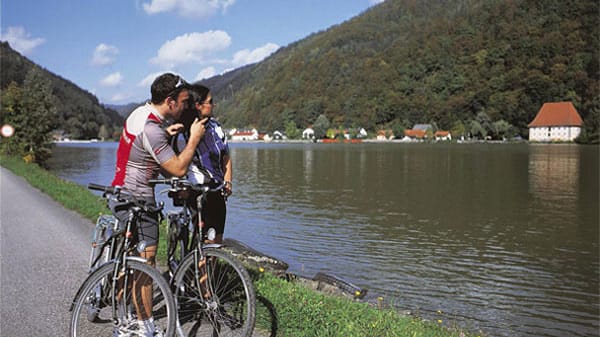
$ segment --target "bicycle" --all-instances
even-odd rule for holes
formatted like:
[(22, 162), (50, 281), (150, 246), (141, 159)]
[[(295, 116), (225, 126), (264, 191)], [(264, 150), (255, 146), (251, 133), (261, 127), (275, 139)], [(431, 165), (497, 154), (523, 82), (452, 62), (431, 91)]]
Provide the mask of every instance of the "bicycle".
[[(147, 264), (146, 260), (136, 255), (144, 250), (145, 245), (143, 241), (133, 244), (133, 233), (141, 215), (145, 213), (162, 212), (163, 205), (155, 206), (146, 204), (121, 191), (121, 188), (92, 184), (88, 184), (89, 189), (102, 191), (108, 205), (112, 212), (127, 211), (127, 217), (124, 224), (113, 215), (103, 215), (99, 217), (94, 231), (89, 274), (77, 292), (71, 308), (70, 337), (93, 336), (143, 336), (144, 329), (152, 329), (155, 336), (175, 337), (177, 308), (169, 283), (158, 270)], [(140, 319), (148, 319), (150, 316), (154, 321), (154, 328), (140, 326)], [(152, 303), (145, 303), (143, 294), (152, 291)]]
[(208, 239), (213, 239), (215, 234), (210, 231), (202, 231), (200, 226), (193, 224), (193, 206), (197, 206), (198, 224), (202, 224), (201, 212), (204, 200), (209, 192), (221, 191), (224, 185), (214, 186), (207, 184), (195, 185), (184, 179), (172, 178), (154, 180), (150, 183), (171, 185), (167, 192), (175, 206), (181, 207), (180, 211), (168, 213), (168, 259), (172, 277), (172, 284), (178, 307), (177, 331), (180, 337), (205, 336), (239, 336), (248, 337), (252, 335), (255, 323), (256, 307), (256, 296), (250, 276), (242, 263), (229, 253), (221, 249), (222, 244), (204, 243)]

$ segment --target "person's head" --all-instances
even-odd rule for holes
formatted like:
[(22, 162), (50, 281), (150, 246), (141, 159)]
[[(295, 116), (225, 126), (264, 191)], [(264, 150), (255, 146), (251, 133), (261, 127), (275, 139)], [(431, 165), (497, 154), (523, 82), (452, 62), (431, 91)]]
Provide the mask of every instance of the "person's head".
[(171, 73), (166, 73), (157, 77), (151, 85), (151, 102), (156, 105), (164, 105), (164, 112), (171, 117), (176, 119), (180, 117), (181, 113), (186, 107), (189, 96), (188, 90), (189, 88), (189, 84), (179, 76)]
[(213, 108), (215, 105), (210, 90), (206, 87), (198, 83), (190, 85), (190, 97), (189, 101), (190, 109), (195, 110), (200, 114), (200, 118), (211, 117)]

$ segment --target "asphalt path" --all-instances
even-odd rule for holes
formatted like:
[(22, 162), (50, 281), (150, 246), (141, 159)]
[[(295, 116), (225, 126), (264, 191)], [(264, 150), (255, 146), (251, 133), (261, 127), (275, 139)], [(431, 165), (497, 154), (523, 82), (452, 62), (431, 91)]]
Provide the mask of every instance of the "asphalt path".
[(68, 310), (78, 287), (86, 276), (86, 268), (89, 256), (89, 244), (93, 223), (74, 212), (67, 210), (49, 197), (29, 185), (26, 181), (0, 166), (0, 337), (37, 336), (68, 336), (70, 314)]
[[(31, 186), (22, 178), (0, 166), (0, 337), (14, 337), (29, 336), (42, 337), (51, 336), (64, 337), (69, 335), (70, 305), (79, 286), (87, 275), (87, 267), (89, 260), (91, 234), (94, 224), (77, 213), (68, 210), (45, 194)], [(274, 334), (254, 330), (253, 337), (263, 337)]]

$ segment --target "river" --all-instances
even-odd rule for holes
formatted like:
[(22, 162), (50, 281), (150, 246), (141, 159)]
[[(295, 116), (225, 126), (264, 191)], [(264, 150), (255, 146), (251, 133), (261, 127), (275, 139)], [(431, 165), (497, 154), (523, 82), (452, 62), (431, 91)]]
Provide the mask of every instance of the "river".
[[(382, 296), (386, 302), (424, 317), (493, 336), (598, 336), (600, 327), (599, 238), (599, 147), (555, 144), (406, 144), (389, 143), (324, 144), (231, 143), (234, 174), (234, 193), (228, 203), (228, 215), (225, 236), (237, 239), (259, 250), (289, 263), (291, 272), (311, 277), (319, 270), (336, 275), (369, 290), (369, 296)], [(50, 163), (51, 171), (64, 178), (84, 185), (89, 182), (111, 184), (117, 143), (59, 144)]]

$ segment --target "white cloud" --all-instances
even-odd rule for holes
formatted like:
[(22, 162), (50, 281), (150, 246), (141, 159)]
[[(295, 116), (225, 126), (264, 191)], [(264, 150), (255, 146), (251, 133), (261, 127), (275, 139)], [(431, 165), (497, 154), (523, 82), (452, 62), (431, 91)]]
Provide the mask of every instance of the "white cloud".
[(224, 12), (235, 3), (235, 0), (151, 0), (151, 3), (143, 3), (143, 8), (146, 13), (150, 15), (165, 12), (175, 11), (181, 16), (199, 18), (212, 16), (220, 10)]
[(111, 102), (119, 102), (130, 101), (133, 97), (134, 96), (129, 93), (124, 93), (120, 92), (112, 96), (110, 99)]
[(26, 32), (23, 27), (18, 26), (16, 27), (8, 27), (7, 32), (0, 35), (0, 40), (7, 41), (11, 47), (19, 52), (24, 55), (27, 55), (31, 52), (38, 46), (44, 43), (46, 39), (40, 38), (31, 38), (30, 34)]
[(369, 2), (371, 5), (375, 5), (383, 2), (386, 0), (369, 0)]
[(120, 72), (116, 72), (107, 76), (100, 81), (100, 85), (107, 87), (113, 87), (118, 85), (122, 83), (123, 78)]
[(202, 33), (196, 32), (182, 35), (163, 44), (158, 51), (157, 56), (151, 59), (150, 63), (159, 64), (167, 68), (172, 68), (179, 64), (192, 63), (198, 63), (207, 62), (206, 58), (213, 53), (227, 48), (231, 43), (231, 38), (225, 31), (210, 31)]
[(114, 63), (115, 59), (119, 52), (118, 48), (114, 46), (109, 45), (102, 43), (95, 48), (91, 63), (94, 65), (102, 66), (109, 65)]
[(209, 67), (202, 69), (197, 75), (194, 80), (194, 82), (209, 78), (215, 76), (217, 73), (216, 69), (214, 67), (210, 66)]
[(261, 61), (274, 52), (280, 47), (276, 44), (272, 43), (268, 43), (256, 49), (252, 50), (246, 49), (236, 52), (233, 58), (232, 62), (234, 66), (239, 67), (247, 64), (254, 63)]

